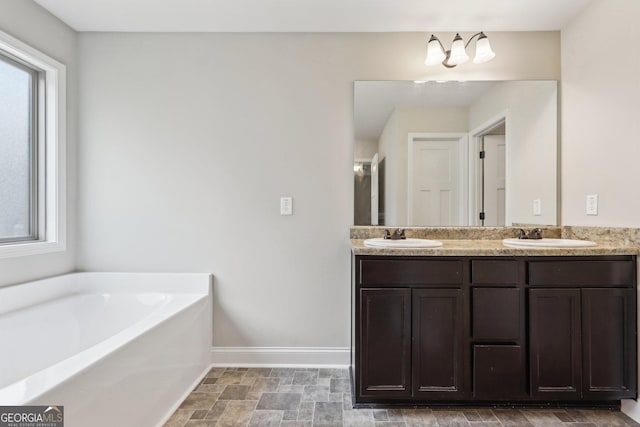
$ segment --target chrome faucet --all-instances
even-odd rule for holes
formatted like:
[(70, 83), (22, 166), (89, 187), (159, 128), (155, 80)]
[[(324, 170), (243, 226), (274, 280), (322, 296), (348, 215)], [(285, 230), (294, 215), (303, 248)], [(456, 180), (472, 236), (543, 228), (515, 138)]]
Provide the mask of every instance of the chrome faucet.
[(518, 229), (519, 234), (518, 238), (521, 239), (528, 239), (535, 240), (542, 239), (542, 232), (543, 232), (541, 228), (534, 228), (528, 233), (523, 229)]
[(390, 234), (389, 230), (385, 229), (384, 234), (384, 239), (395, 240), (405, 240), (406, 238), (404, 230), (403, 230), (399, 228), (395, 230), (391, 233)]

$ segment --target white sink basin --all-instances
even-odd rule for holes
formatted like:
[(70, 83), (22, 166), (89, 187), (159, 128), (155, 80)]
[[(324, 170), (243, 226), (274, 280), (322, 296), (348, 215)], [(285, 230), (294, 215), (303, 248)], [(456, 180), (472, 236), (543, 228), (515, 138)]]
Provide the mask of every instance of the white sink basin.
[(505, 246), (516, 248), (576, 248), (596, 246), (597, 244), (593, 241), (569, 239), (544, 238), (542, 239), (526, 239), (511, 238), (502, 240)]
[(368, 247), (391, 248), (433, 248), (442, 246), (442, 242), (435, 240), (409, 238), (402, 240), (395, 240), (380, 238), (373, 238), (364, 240), (364, 245)]

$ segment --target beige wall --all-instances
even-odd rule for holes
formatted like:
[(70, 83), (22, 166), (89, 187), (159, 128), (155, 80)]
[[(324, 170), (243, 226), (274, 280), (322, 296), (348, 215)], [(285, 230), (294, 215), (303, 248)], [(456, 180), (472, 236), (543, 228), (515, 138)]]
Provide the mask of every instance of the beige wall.
[[(640, 132), (640, 56), (635, 43), (640, 37), (640, 2), (636, 0), (595, 0), (592, 5), (562, 30), (562, 140), (561, 163), (562, 189), (562, 223), (568, 225), (640, 227), (640, 197), (639, 174), (640, 144), (637, 139)], [(599, 216), (588, 216), (584, 213), (587, 194), (599, 194)]]
[(74, 267), (75, 243), (75, 189), (76, 175), (75, 171), (76, 145), (76, 81), (77, 77), (76, 62), (76, 33), (67, 26), (32, 1), (20, 0), (0, 0), (0, 30), (35, 48), (66, 65), (67, 77), (67, 157), (66, 161), (67, 165), (67, 251), (48, 254), (0, 259), (0, 286), (22, 282), (72, 271)]
[[(453, 71), (423, 66), (427, 33), (339, 34), (84, 34), (79, 35), (81, 121), (79, 128), (79, 236), (78, 267), (85, 270), (210, 272), (215, 273), (214, 346), (348, 347), (349, 339), (350, 287), (349, 230), (353, 216), (353, 80), (410, 80), (431, 78), (506, 79), (559, 79), (559, 33), (497, 33), (491, 35), (497, 60), (483, 65), (468, 64)], [(293, 195), (294, 216), (279, 216), (279, 196)]]

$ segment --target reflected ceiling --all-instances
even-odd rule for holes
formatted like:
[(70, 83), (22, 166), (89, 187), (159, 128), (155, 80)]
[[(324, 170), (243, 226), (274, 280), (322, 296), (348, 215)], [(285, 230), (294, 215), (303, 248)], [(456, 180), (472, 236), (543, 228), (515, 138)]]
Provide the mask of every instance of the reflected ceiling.
[(445, 107), (449, 106), (460, 107), (470, 105), (497, 82), (487, 81), (474, 81), (471, 85), (464, 82), (443, 84), (435, 82), (414, 83), (405, 81), (389, 81), (382, 84), (378, 81), (359, 81), (357, 90), (358, 96), (354, 110), (355, 140), (377, 140), (393, 110), (398, 106), (407, 107)]

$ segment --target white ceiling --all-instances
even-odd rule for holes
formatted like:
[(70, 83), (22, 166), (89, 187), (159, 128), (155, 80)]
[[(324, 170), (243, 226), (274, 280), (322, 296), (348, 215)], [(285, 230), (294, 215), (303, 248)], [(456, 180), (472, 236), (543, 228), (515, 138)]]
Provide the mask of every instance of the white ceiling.
[(542, 31), (559, 30), (593, 0), (34, 0), (77, 31), (184, 32), (367, 32), (516, 31)]
[(490, 88), (497, 84), (497, 82), (485, 81), (461, 82), (450, 81), (444, 82), (430, 82), (418, 83), (406, 81), (356, 81), (354, 85), (354, 134), (356, 140), (378, 140), (381, 133), (390, 115), (396, 107), (441, 107), (445, 106), (460, 107), (467, 107)]

